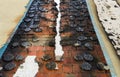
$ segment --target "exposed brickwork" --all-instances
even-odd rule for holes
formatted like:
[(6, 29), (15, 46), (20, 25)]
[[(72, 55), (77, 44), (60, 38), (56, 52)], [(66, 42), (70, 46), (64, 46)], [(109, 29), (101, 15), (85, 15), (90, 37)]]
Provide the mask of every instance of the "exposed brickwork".
[[(85, 45), (83, 43), (82, 46), (75, 47), (74, 44), (77, 38), (77, 36), (80, 36), (80, 34), (84, 34), (90, 36), (96, 37), (89, 17), (85, 17), (85, 21), (81, 22), (81, 24), (86, 24), (84, 25), (85, 29), (84, 33), (80, 32), (76, 32), (73, 27), (71, 30), (68, 29), (69, 27), (68, 23), (70, 23), (69, 18), (70, 20), (69, 16), (66, 17), (62, 17), (61, 20), (61, 28), (65, 28), (66, 32), (62, 32), (61, 35), (63, 41), (65, 37), (66, 41), (67, 39), (67, 45), (62, 45), (64, 53), (63, 60), (62, 62), (56, 62), (58, 69), (52, 70), (48, 70), (46, 67), (46, 63), (51, 62), (49, 61), (54, 61), (55, 63), (54, 49), (56, 48), (53, 46), (48, 45), (50, 44), (54, 41), (54, 37), (56, 34), (53, 30), (53, 28), (48, 27), (50, 26), (54, 27), (56, 24), (55, 22), (51, 22), (41, 18), (39, 25), (41, 26), (39, 26), (42, 30), (42, 32), (38, 32), (38, 33), (32, 31), (25, 33), (23, 31), (23, 34), (18, 34), (19, 31), (22, 31), (18, 29), (14, 37), (6, 51), (5, 54), (8, 53), (12, 53), (13, 55), (20, 54), (24, 56), (25, 57), (29, 55), (36, 55), (36, 60), (42, 64), (40, 65), (39, 66), (39, 71), (36, 75), (36, 77), (110, 77), (110, 72), (108, 71), (102, 70), (104, 71), (99, 71), (96, 66), (95, 67), (96, 62), (102, 62), (106, 64), (106, 62), (99, 44), (98, 41), (92, 41), (93, 45), (94, 45), (93, 48), (95, 49), (91, 50), (89, 50), (83, 46)], [(87, 51), (91, 53), (94, 57), (94, 61), (92, 62), (88, 62), (93, 66), (91, 71), (85, 71), (80, 68), (81, 64), (86, 61), (85, 60), (77, 61), (74, 58), (74, 56), (78, 54), (82, 54)], [(11, 49), (10, 47), (13, 41), (14, 42), (16, 39), (18, 42), (22, 42), (20, 41), (23, 37), (29, 41), (32, 42), (32, 46), (28, 47), (29, 48), (24, 48), (20, 46), (16, 48)], [(15, 72), (20, 64), (24, 63), (24, 60), (19, 62), (14, 61), (17, 65), (17, 66), (14, 70), (8, 71), (7, 72), (3, 70), (3, 71), (7, 76), (8, 77), (12, 77)], [(44, 61), (41, 59), (45, 54), (49, 54), (50, 55), (52, 59), (48, 61)], [(50, 12), (44, 14), (48, 18), (56, 17), (55, 15)], [(69, 5), (67, 4), (68, 0), (64, 0), (67, 2), (65, 4), (61, 4), (61, 6), (60, 8), (68, 9)], [(30, 38), (34, 36), (40, 39), (39, 40), (38, 42), (33, 42), (31, 41), (32, 39)], [(46, 4), (41, 7), (44, 7), (48, 9), (49, 9), (53, 6), (50, 4)], [(66, 13), (67, 13), (67, 15), (73, 14), (70, 12), (65, 11), (65, 12), (61, 12), (62, 16), (63, 15)], [(76, 23), (80, 23), (76, 20), (75, 21)], [(3, 64), (3, 66), (5, 62), (1, 61)], [(88, 11), (87, 14), (89, 15)], [(82, 14), (81, 11), (80, 14)], [(20, 36), (22, 37), (19, 37)]]

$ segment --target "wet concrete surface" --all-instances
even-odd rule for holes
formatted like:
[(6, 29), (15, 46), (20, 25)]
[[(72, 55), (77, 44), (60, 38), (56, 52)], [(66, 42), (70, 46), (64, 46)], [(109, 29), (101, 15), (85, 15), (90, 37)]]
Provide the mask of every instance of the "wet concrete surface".
[[(94, 30), (91, 22), (87, 7), (85, 0), (78, 0), (74, 1), (70, 0), (71, 1), (65, 0), (61, 0), (60, 9), (61, 9), (60, 13), (62, 14), (61, 21), (61, 27), (59, 28), (63, 29), (61, 33), (62, 41), (61, 39), (61, 44), (63, 48), (64, 53), (63, 60), (62, 62), (55, 62), (55, 54), (54, 55), (55, 45), (55, 37), (56, 33), (54, 30), (55, 25), (56, 27), (56, 22), (54, 21), (50, 21), (49, 19), (53, 18), (57, 19), (56, 15), (58, 12), (57, 10), (50, 10), (51, 6), (52, 7), (55, 7), (54, 2), (53, 0), (34, 0), (32, 5), (31, 6), (29, 10), (34, 12), (34, 14), (37, 14), (38, 19), (40, 19), (39, 23), (38, 21), (34, 21), (34, 24), (31, 25), (38, 26), (35, 28), (39, 28), (43, 31), (37, 32), (32, 31), (35, 29), (31, 28), (29, 32), (24, 31), (25, 28), (29, 28), (31, 23), (31, 18), (32, 19), (37, 19), (34, 17), (30, 18), (26, 16), (25, 18), (29, 18), (30, 20), (27, 21), (23, 21), (24, 24), (21, 24), (18, 29), (11, 41), (3, 56), (7, 54), (11, 54), (15, 56), (18, 55), (18, 54), (23, 56), (24, 58), (24, 60), (20, 61), (12, 60), (16, 65), (17, 66), (13, 69), (9, 71), (2, 69), (1, 72), (2, 73), (6, 75), (6, 77), (13, 77), (20, 64), (24, 63), (25, 58), (30, 55), (30, 56), (35, 55), (36, 57), (35, 61), (38, 62), (39, 66), (39, 70), (37, 74), (36, 73), (36, 77), (56, 77), (54, 76), (61, 77), (111, 77), (110, 72), (109, 70), (104, 70), (106, 69), (100, 70), (97, 67), (98, 62), (102, 62), (106, 67), (107, 65), (105, 59), (98, 41)], [(54, 69), (50, 70), (46, 67), (46, 64), (50, 62), (54, 62), (56, 63), (58, 69)], [(43, 56), (47, 54), (51, 56), (51, 59), (46, 61), (42, 60)], [(74, 57), (78, 54), (84, 57), (83, 58), (83, 59), (79, 61), (75, 60)], [(38, 10), (38, 7), (44, 8), (50, 11), (45, 12)], [(1, 59), (1, 61), (0, 65), (3, 66), (8, 63)], [(80, 27), (84, 29), (84, 31), (79, 31), (75, 29), (78, 27)], [(22, 42), (29, 42), (31, 44), (29, 45), (25, 43), (24, 43), (24, 47), (22, 46), (21, 45)], [(82, 42), (80, 46), (79, 43), (76, 47), (75, 43), (78, 41)], [(18, 42), (17, 46), (12, 44), (15, 42)], [(85, 53), (90, 54), (87, 58), (85, 54)], [(33, 37), (37, 39), (37, 41), (33, 41)], [(88, 67), (84, 67), (86, 66), (85, 62), (87, 62)], [(88, 42), (92, 44), (92, 46), (88, 44), (86, 45)], [(92, 55), (92, 61), (90, 55)], [(90, 70), (85, 70), (85, 69), (89, 69)], [(78, 37), (81, 36), (80, 38)], [(42, 18), (41, 16), (42, 14)]]

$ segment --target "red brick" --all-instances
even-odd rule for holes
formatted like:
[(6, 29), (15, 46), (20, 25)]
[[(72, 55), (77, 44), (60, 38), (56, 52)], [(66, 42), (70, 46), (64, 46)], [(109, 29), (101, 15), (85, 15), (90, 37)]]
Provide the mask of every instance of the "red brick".
[(45, 53), (42, 51), (37, 51), (36, 54), (37, 57), (41, 58)]
[(30, 55), (33, 56), (31, 55), (36, 56), (36, 51), (30, 51), (28, 55)]
[(66, 73), (72, 73), (72, 67), (73, 69), (72, 65), (63, 65), (63, 72)]
[(98, 73), (97, 72), (96, 77), (110, 77), (108, 76), (104, 73)]
[(71, 51), (72, 56), (71, 54), (72, 58), (73, 57), (78, 54), (80, 54), (80, 51)]
[[(88, 72), (90, 73), (87, 72), (83, 72), (85, 73), (81, 73), (81, 77), (95, 77), (97, 76), (93, 76), (92, 73)], [(101, 77), (102, 77), (102, 76), (101, 75)]]
[(53, 47), (45, 46), (46, 50), (50, 51), (54, 51), (55, 48)]
[(63, 51), (69, 51), (74, 50), (70, 47), (72, 46), (63, 46)]
[(64, 64), (74, 64), (75, 63), (73, 57), (64, 57)]
[(41, 73), (47, 73), (52, 72), (52, 70), (48, 70), (45, 65), (45, 64), (44, 62), (44, 66), (41, 67), (40, 70)]
[(31, 46), (33, 47), (29, 47), (28, 50), (31, 51), (43, 51), (43, 46)]
[(58, 73), (62, 73), (63, 71), (63, 67), (62, 69), (63, 65), (62, 64), (58, 64), (58, 70), (55, 71)]
[(65, 77), (64, 74), (65, 73), (49, 73), (49, 76), (47, 77)]
[(45, 73), (38, 72), (36, 75), (36, 77), (48, 77), (48, 75), (49, 74)]
[(82, 77), (80, 73), (79, 74), (75, 74), (75, 77)]
[(76, 73), (74, 74), (79, 73), (80, 73), (80, 68), (79, 64), (74, 64), (73, 67), (73, 73)]
[(66, 57), (70, 57), (71, 55), (71, 51), (64, 51), (64, 56)]

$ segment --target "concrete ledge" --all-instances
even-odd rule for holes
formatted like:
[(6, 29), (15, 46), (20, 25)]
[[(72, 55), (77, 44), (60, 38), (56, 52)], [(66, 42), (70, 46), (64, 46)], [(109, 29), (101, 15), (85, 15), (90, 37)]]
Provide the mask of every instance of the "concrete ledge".
[[(10, 35), (5, 38), (7, 40), (3, 42), (3, 41), (0, 41), (1, 42), (2, 42), (2, 47), (0, 44), (0, 59), (8, 46), (11, 40), (19, 26), (26, 14), (28, 10), (28, 9), (30, 6), (33, 0), (31, 0), (26, 4), (28, 5), (24, 6), (25, 10), (23, 13), (23, 15), (20, 19), (16, 24), (17, 24), (15, 28), (13, 28), (13, 29), (10, 34)], [(5, 35), (0, 35), (1, 37)], [(15, 6), (14, 5), (14, 7), (15, 7)], [(7, 23), (7, 22), (6, 21), (6, 23)], [(7, 29), (6, 30), (7, 32)]]
[(120, 65), (119, 67), (120, 61), (117, 55), (116, 54), (114, 49), (108, 39), (105, 33), (105, 31), (104, 31), (102, 26), (100, 22), (99, 21), (97, 12), (96, 7), (93, 0), (86, 0), (88, 6), (89, 12), (90, 13), (92, 22), (94, 26), (94, 28), (98, 37), (100, 44), (102, 49), (107, 62), (110, 67), (111, 75), (113, 77), (120, 77), (119, 70), (120, 72)]
[(13, 35), (13, 32), (16, 26), (24, 14), (24, 13), (26, 10), (25, 6), (26, 6), (29, 1), (30, 0), (0, 0), (0, 49), (3, 45), (4, 47), (4, 45), (8, 40), (11, 35), (12, 33)]

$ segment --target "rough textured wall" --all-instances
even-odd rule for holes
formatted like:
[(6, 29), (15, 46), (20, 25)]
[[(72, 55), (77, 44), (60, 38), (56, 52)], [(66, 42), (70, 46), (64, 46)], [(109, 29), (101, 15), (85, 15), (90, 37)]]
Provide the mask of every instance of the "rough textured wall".
[(108, 0), (104, 0), (102, 1), (98, 0), (94, 0), (95, 3), (97, 7), (98, 15), (99, 19), (102, 24), (104, 29), (106, 32), (108, 36), (108, 37), (113, 45), (115, 49), (116, 50), (118, 55), (120, 55), (120, 21), (119, 23), (120, 19), (120, 7), (116, 1)]

